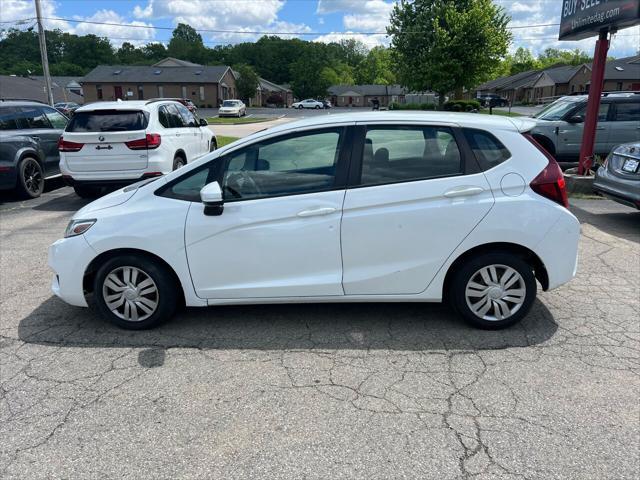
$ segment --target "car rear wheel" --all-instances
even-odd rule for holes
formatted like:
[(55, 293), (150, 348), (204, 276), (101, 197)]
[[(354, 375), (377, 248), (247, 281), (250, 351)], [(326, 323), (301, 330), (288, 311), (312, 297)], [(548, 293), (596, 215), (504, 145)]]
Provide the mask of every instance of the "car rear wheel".
[(305, 108), (301, 105), (300, 105), (296, 108), (301, 109)]
[(482, 255), (471, 259), (455, 272), (451, 285), (450, 296), (454, 307), (465, 320), (476, 327), (484, 329), (499, 329), (508, 327), (522, 320), (530, 310), (536, 295), (536, 280), (531, 266), (518, 256), (510, 253), (495, 252)]
[(173, 163), (173, 169), (174, 171), (186, 165), (187, 163), (185, 159), (181, 156), (177, 154), (174, 158)]
[(317, 105), (316, 104), (315, 109), (320, 109), (321, 107)]
[(44, 176), (42, 167), (38, 161), (32, 157), (26, 157), (21, 160), (18, 167), (18, 176), (16, 189), (19, 196), (26, 198), (36, 198), (40, 196), (44, 189)]
[(148, 258), (131, 255), (124, 255), (107, 260), (98, 270), (94, 280), (94, 298), (98, 309), (103, 316), (111, 322), (122, 328), (136, 330), (151, 328), (170, 318), (175, 311), (178, 300), (177, 288), (173, 276), (166, 267)]

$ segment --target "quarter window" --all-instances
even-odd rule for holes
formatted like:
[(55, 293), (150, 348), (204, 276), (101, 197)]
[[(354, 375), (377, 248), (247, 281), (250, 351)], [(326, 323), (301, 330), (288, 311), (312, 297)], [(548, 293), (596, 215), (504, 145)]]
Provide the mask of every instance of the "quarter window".
[(487, 131), (472, 129), (465, 129), (464, 133), (469, 144), (473, 152), (483, 171), (488, 170), (498, 165), (511, 157), (510, 153), (502, 143), (493, 135)]
[(301, 194), (327, 190), (333, 188), (343, 129), (333, 129), (313, 133), (303, 134), (252, 145), (228, 156), (223, 178), (223, 193), (226, 200), (242, 200), (294, 194)]
[(56, 111), (51, 109), (45, 109), (45, 113), (53, 128), (58, 129), (64, 129), (67, 124), (67, 119), (63, 115)]
[(615, 121), (627, 121), (640, 122), (640, 102), (633, 103), (616, 103), (616, 114)]
[(0, 110), (0, 130), (13, 130), (18, 129), (18, 125), (16, 121), (16, 113), (15, 109), (11, 108), (4, 108)]
[(419, 180), (431, 178), (458, 175), (463, 173), (462, 157), (452, 130), (446, 127), (413, 127), (409, 126), (395, 127), (388, 126), (380, 127), (369, 127), (366, 135), (362, 158), (361, 185), (372, 185)]
[(182, 128), (186, 126), (184, 122), (175, 105), (171, 104), (167, 104), (169, 105), (165, 105), (168, 120), (171, 128)]

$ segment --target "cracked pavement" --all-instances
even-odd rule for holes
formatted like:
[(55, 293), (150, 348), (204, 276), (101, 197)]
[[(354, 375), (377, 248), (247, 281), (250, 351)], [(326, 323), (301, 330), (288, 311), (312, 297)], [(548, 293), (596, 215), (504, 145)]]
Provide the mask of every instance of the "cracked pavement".
[(572, 200), (572, 209), (582, 222), (579, 275), (572, 283), (551, 292), (541, 293), (530, 315), (518, 326), (499, 332), (477, 331), (460, 322), (444, 306), (419, 304), (277, 305), (188, 309), (157, 330), (141, 332), (122, 331), (105, 323), (90, 310), (68, 306), (50, 294), (46, 247), (61, 235), (70, 215), (84, 204), (67, 188), (58, 188), (29, 203), (0, 199), (0, 478), (50, 478), (160, 478), (565, 479), (636, 479), (640, 474), (640, 327), (640, 213), (605, 200)]

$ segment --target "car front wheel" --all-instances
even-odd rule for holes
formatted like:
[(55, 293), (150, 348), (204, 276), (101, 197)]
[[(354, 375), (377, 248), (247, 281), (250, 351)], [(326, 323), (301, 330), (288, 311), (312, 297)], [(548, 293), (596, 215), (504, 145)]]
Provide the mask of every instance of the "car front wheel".
[(26, 157), (20, 161), (18, 168), (18, 176), (16, 189), (18, 194), (24, 198), (36, 198), (40, 196), (44, 189), (44, 175), (42, 167), (36, 159), (31, 157)]
[(452, 279), (450, 295), (454, 308), (470, 324), (483, 329), (499, 329), (508, 327), (522, 320), (531, 308), (536, 296), (536, 280), (531, 266), (518, 256), (510, 253), (495, 252), (486, 254), (473, 258), (459, 268)]
[(144, 256), (132, 255), (123, 255), (111, 259), (104, 263), (97, 271), (94, 281), (94, 298), (98, 309), (103, 316), (111, 322), (122, 328), (136, 330), (151, 328), (170, 318), (175, 311), (178, 302), (177, 287), (172, 275), (166, 267)]
[(176, 155), (174, 158), (173, 163), (173, 169), (174, 171), (186, 165), (186, 160), (182, 157), (180, 155)]

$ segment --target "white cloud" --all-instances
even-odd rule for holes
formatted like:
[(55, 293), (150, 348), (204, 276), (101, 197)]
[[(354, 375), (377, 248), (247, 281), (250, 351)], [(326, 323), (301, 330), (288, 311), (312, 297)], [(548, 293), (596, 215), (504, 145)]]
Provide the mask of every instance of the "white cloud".
[[(11, 22), (27, 18), (36, 18), (35, 6), (33, 0), (0, 0), (0, 19), (4, 22)], [(57, 3), (51, 0), (42, 0), (41, 5), (41, 12), (43, 17), (56, 17), (56, 13)], [(70, 26), (67, 22), (55, 20), (44, 20), (45, 28), (50, 29), (59, 28), (68, 32)], [(2, 28), (9, 28), (15, 25), (6, 23), (2, 24)], [(25, 23), (28, 25), (35, 23), (35, 20), (30, 20), (30, 23)]]
[(382, 35), (368, 35), (351, 32), (344, 33), (340, 32), (332, 32), (313, 39), (313, 41), (327, 43), (338, 42), (347, 39), (354, 39), (363, 43), (366, 47), (370, 49), (381, 45), (388, 46), (389, 40), (388, 38)]
[[(111, 25), (103, 25), (88, 23), (77, 23), (74, 29), (74, 33), (81, 35), (92, 34), (110, 39), (113, 46), (118, 48), (123, 42), (128, 42), (134, 45), (143, 45), (152, 41), (155, 37), (155, 31), (152, 27), (152, 23), (147, 23), (140, 21), (128, 21), (123, 17), (112, 10), (100, 10), (88, 17), (83, 17), (75, 16), (74, 19), (79, 20), (85, 20), (95, 22), (102, 22), (112, 24), (121, 24), (121, 26)], [(142, 28), (130, 28), (131, 25)]]

